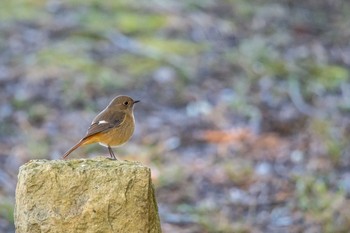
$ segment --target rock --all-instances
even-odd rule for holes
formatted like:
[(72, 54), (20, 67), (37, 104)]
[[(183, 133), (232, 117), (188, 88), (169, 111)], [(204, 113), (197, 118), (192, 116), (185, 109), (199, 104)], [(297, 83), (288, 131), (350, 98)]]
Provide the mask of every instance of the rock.
[(42, 233), (46, 232), (55, 233), (100, 233), (115, 232), (156, 233), (161, 232), (159, 217), (151, 179), (151, 170), (137, 162), (115, 161), (104, 158), (93, 158), (95, 159), (63, 160), (50, 161), (46, 160), (33, 160), (20, 167), (16, 192), (15, 223), (17, 233)]

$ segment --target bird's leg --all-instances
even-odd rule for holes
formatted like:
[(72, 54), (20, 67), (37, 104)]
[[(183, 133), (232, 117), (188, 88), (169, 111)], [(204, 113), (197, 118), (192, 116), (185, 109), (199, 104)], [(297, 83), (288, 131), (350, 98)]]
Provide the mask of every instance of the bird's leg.
[(109, 154), (110, 152), (111, 159), (116, 160), (118, 160), (114, 154), (114, 153), (111, 147), (109, 146), (108, 145)]

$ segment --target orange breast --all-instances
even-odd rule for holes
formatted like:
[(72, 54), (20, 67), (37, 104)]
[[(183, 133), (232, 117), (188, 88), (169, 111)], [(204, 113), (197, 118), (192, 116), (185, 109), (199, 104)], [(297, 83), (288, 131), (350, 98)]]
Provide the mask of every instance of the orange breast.
[(134, 131), (135, 125), (133, 116), (127, 115), (125, 120), (121, 125), (106, 132), (98, 134), (98, 140), (97, 142), (104, 145), (114, 146), (118, 146), (123, 144), (127, 142), (131, 137)]

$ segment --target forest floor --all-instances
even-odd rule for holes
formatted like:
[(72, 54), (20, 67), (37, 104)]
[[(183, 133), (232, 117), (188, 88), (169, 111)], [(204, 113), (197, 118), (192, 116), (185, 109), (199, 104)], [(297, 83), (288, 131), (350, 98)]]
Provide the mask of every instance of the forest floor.
[[(59, 159), (64, 152), (84, 135), (92, 119), (115, 95), (126, 94), (143, 101), (135, 107), (137, 128), (134, 136), (130, 142), (116, 151), (119, 158), (139, 161), (152, 169), (162, 226), (164, 233), (204, 233), (259, 232), (280, 233), (350, 232), (350, 82), (349, 78), (350, 56), (350, 3), (339, 0), (273, 1), (215, 0), (165, 1), (130, 0), (126, 1), (96, 0), (54, 1), (35, 0), (31, 1), (3, 1), (0, 11), (0, 232), (14, 232), (13, 219), (14, 196), (19, 166), (33, 158)], [(97, 145), (82, 147), (70, 156), (76, 158), (97, 156), (109, 152)]]

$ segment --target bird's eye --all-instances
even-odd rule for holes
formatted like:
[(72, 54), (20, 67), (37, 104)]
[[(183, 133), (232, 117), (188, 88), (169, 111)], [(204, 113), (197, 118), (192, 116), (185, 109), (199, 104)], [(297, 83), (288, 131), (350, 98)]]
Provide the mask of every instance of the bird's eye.
[(128, 101), (124, 102), (124, 105), (127, 106), (128, 105)]

